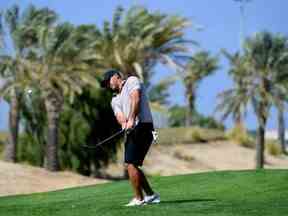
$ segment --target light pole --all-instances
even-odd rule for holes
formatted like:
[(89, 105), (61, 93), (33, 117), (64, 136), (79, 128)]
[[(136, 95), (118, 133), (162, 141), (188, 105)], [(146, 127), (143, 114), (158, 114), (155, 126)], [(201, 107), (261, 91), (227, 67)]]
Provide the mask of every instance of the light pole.
[(245, 35), (245, 8), (246, 4), (252, 1), (253, 0), (233, 0), (238, 3), (239, 3), (240, 11), (240, 25), (239, 42), (239, 50), (241, 54), (243, 47), (243, 46)]

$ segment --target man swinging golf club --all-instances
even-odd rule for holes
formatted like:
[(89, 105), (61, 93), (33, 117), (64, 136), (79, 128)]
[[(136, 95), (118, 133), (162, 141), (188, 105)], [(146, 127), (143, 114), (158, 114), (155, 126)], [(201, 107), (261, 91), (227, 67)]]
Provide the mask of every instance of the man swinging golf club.
[[(153, 122), (151, 113), (144, 86), (143, 85), (136, 76), (129, 76), (126, 81), (118, 70), (111, 69), (105, 72), (100, 86), (107, 89), (110, 89), (116, 93), (111, 102), (111, 105), (118, 123), (122, 126), (122, 129), (128, 130), (125, 146), (125, 162), (128, 172), (130, 182), (136, 196), (125, 206), (138, 206), (151, 203), (160, 203), (160, 195), (154, 192), (148, 182), (143, 172), (140, 168), (142, 165), (145, 157), (153, 140)], [(143, 191), (146, 195), (144, 196)]]

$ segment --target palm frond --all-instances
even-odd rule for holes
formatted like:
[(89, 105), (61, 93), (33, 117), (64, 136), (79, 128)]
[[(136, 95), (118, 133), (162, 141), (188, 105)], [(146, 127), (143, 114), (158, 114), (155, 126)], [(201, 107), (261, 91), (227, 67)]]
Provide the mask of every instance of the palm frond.
[(17, 5), (13, 5), (11, 8), (7, 9), (6, 13), (5, 14), (5, 20), (9, 28), (10, 33), (13, 34), (13, 31), (14, 33), (16, 29), (19, 22), (20, 16), (20, 10), (18, 6)]
[(4, 43), (4, 37), (5, 31), (4, 33), (3, 18), (3, 13), (4, 12), (0, 11), (0, 51), (4, 48), (5, 44)]

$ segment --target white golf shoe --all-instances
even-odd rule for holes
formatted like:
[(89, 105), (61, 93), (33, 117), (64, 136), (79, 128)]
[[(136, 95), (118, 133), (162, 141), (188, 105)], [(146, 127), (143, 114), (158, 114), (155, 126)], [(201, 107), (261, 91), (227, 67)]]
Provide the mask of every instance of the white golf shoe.
[(150, 204), (155, 204), (160, 203), (160, 194), (156, 193), (155, 193), (152, 195), (148, 196), (148, 195), (144, 197), (144, 199), (145, 203)]
[(138, 198), (133, 198), (129, 203), (124, 206), (126, 206), (130, 207), (131, 206), (141, 206), (146, 204), (144, 199), (142, 200), (136, 199)]

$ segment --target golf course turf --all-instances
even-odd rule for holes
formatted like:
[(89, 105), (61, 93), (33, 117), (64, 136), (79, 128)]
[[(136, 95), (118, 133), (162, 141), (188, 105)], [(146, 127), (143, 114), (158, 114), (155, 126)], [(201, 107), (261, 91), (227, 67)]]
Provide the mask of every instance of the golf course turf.
[(161, 204), (148, 205), (137, 207), (124, 207), (133, 195), (128, 181), (121, 181), (99, 185), (75, 188), (45, 193), (39, 193), (28, 195), (9, 196), (0, 198), (0, 216), (91, 216), (103, 216), (107, 215), (124, 216), (153, 216), (169, 215), (174, 216), (191, 215), (196, 216), (200, 215), (227, 216), (253, 216), (257, 215), (262, 216), (288, 216), (288, 170), (266, 170), (254, 171), (232, 171), (214, 172), (164, 177), (152, 177), (150, 180), (153, 186), (161, 195)]

